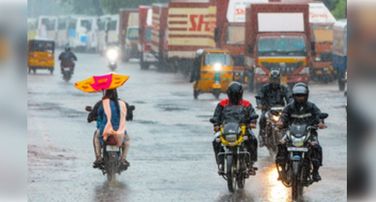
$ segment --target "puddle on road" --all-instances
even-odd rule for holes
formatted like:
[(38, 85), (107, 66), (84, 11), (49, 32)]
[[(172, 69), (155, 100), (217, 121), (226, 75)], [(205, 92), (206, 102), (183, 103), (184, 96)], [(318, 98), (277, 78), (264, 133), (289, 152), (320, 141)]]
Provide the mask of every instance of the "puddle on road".
[(188, 109), (188, 108), (176, 105), (177, 104), (160, 104), (156, 105), (156, 107), (162, 109), (164, 111), (187, 111)]
[(141, 100), (135, 100), (137, 101), (133, 101), (133, 103), (138, 104), (146, 104), (146, 102)]
[(28, 108), (33, 110), (36, 111), (52, 111), (50, 112), (56, 111), (60, 112), (64, 117), (73, 118), (86, 116), (87, 114), (86, 112), (82, 111), (80, 111), (69, 108), (62, 107), (62, 106), (55, 103), (42, 103), (38, 104), (34, 103), (28, 103)]
[(155, 125), (159, 123), (157, 121), (147, 120), (143, 120), (135, 119), (137, 120), (133, 120), (132, 122), (137, 123), (151, 125)]
[(171, 92), (170, 94), (173, 96), (182, 97), (187, 97), (192, 95), (185, 94), (187, 93), (179, 92)]

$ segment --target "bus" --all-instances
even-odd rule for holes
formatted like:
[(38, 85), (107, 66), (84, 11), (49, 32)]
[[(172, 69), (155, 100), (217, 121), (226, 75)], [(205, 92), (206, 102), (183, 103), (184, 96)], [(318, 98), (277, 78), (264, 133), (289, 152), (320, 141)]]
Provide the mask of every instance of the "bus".
[(91, 16), (73, 16), (69, 19), (68, 26), (68, 41), (70, 46), (74, 49), (80, 51), (95, 51), (97, 48), (97, 32), (98, 28), (97, 23), (97, 17)]
[(40, 16), (38, 17), (37, 28), (37, 36), (41, 38), (44, 38), (55, 41), (56, 40), (57, 24), (57, 17), (53, 16)]
[(60, 48), (61, 48), (65, 47), (68, 43), (68, 27), (69, 17), (67, 16), (59, 16), (57, 19), (57, 25), (56, 42), (56, 46)]

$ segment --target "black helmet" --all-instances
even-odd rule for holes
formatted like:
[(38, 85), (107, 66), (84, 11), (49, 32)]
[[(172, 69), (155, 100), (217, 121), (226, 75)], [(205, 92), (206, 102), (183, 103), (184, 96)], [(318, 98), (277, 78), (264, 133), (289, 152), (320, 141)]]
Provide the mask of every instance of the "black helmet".
[(242, 99), (243, 93), (243, 89), (242, 85), (238, 82), (231, 82), (227, 90), (227, 93), (230, 103), (234, 105), (238, 105)]
[(280, 80), (280, 71), (278, 70), (272, 70), (270, 74), (269, 80), (270, 79), (272, 81), (278, 80), (279, 82)]
[[(299, 104), (305, 104), (307, 102), (309, 94), (309, 90), (308, 86), (304, 83), (299, 83), (295, 84), (292, 90), (292, 94), (294, 98), (294, 101), (298, 103)], [(296, 98), (298, 97), (301, 97), (303, 96), (306, 97), (302, 100)]]
[(273, 70), (270, 72), (269, 81), (271, 82), (272, 86), (276, 88), (277, 87), (279, 86), (280, 82), (280, 71), (278, 70)]
[(70, 51), (71, 49), (69, 45), (67, 43), (65, 46), (65, 51)]

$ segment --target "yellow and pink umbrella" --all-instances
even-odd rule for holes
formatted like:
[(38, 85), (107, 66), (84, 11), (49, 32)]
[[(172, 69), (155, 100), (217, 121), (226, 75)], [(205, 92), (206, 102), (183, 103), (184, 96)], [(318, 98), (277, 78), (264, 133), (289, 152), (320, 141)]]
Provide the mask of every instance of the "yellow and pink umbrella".
[(90, 93), (104, 91), (102, 90), (114, 89), (119, 87), (123, 85), (129, 78), (129, 76), (115, 73), (110, 73), (96, 76), (92, 76), (84, 80), (75, 83), (75, 87), (81, 91)]

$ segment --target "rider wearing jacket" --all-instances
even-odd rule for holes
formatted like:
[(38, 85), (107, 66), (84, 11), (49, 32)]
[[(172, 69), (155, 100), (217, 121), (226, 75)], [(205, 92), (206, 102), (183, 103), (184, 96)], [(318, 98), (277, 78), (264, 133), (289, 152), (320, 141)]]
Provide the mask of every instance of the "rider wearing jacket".
[[(321, 113), (320, 109), (313, 103), (308, 101), (309, 91), (308, 86), (303, 83), (297, 83), (293, 88), (293, 95), (294, 101), (287, 105), (283, 111), (281, 117), (280, 121), (277, 125), (281, 128), (285, 128), (294, 123), (305, 123), (310, 125), (317, 126), (321, 129), (326, 128), (326, 125), (321, 121), (319, 117)], [(320, 181), (319, 168), (322, 164), (322, 149), (319, 143), (318, 139), (318, 135), (316, 130), (312, 130), (310, 142), (311, 146), (311, 152), (310, 157), (313, 168), (312, 175), (312, 179), (315, 181)], [(276, 159), (276, 163), (280, 164), (283, 169), (288, 157), (286, 145), (282, 137), (281, 143), (278, 147), (278, 151)]]
[(74, 65), (75, 67), (74, 61), (77, 61), (77, 57), (76, 56), (71, 50), (69, 46), (67, 46), (66, 48), (65, 46), (65, 51), (60, 54), (59, 57), (58, 57), (61, 62), (61, 70), (63, 73), (63, 67), (70, 67), (72, 68), (72, 72), (74, 72)]
[(267, 84), (262, 87), (259, 92), (258, 96), (260, 100), (256, 99), (258, 106), (256, 107), (261, 108), (262, 112), (259, 122), (260, 129), (259, 134), (259, 138), (261, 148), (264, 144), (266, 136), (265, 132), (266, 122), (266, 114), (271, 107), (276, 106), (286, 106), (291, 100), (291, 94), (289, 90), (286, 86), (280, 84), (280, 72), (277, 70), (272, 70), (269, 78), (271, 82)]
[[(250, 117), (256, 114), (254, 109), (249, 101), (242, 99), (243, 92), (243, 88), (241, 84), (237, 82), (232, 82), (228, 88), (227, 93), (229, 99), (224, 99), (220, 101), (216, 108), (213, 116), (214, 126), (214, 131), (217, 132), (220, 130), (220, 125), (225, 122), (237, 121), (243, 123), (247, 124), (247, 126), (256, 127), (256, 120), (251, 120)], [(249, 130), (247, 130), (248, 139), (244, 141), (246, 147), (248, 151), (251, 155), (251, 162), (249, 162), (250, 175), (255, 175), (255, 170), (253, 167), (253, 163), (257, 161), (257, 140)], [(221, 144), (217, 139), (219, 134), (218, 132), (215, 138), (214, 137), (213, 146), (215, 156), (219, 169), (219, 174), (223, 173), (223, 168), (224, 158), (218, 158), (218, 154), (223, 148)]]

